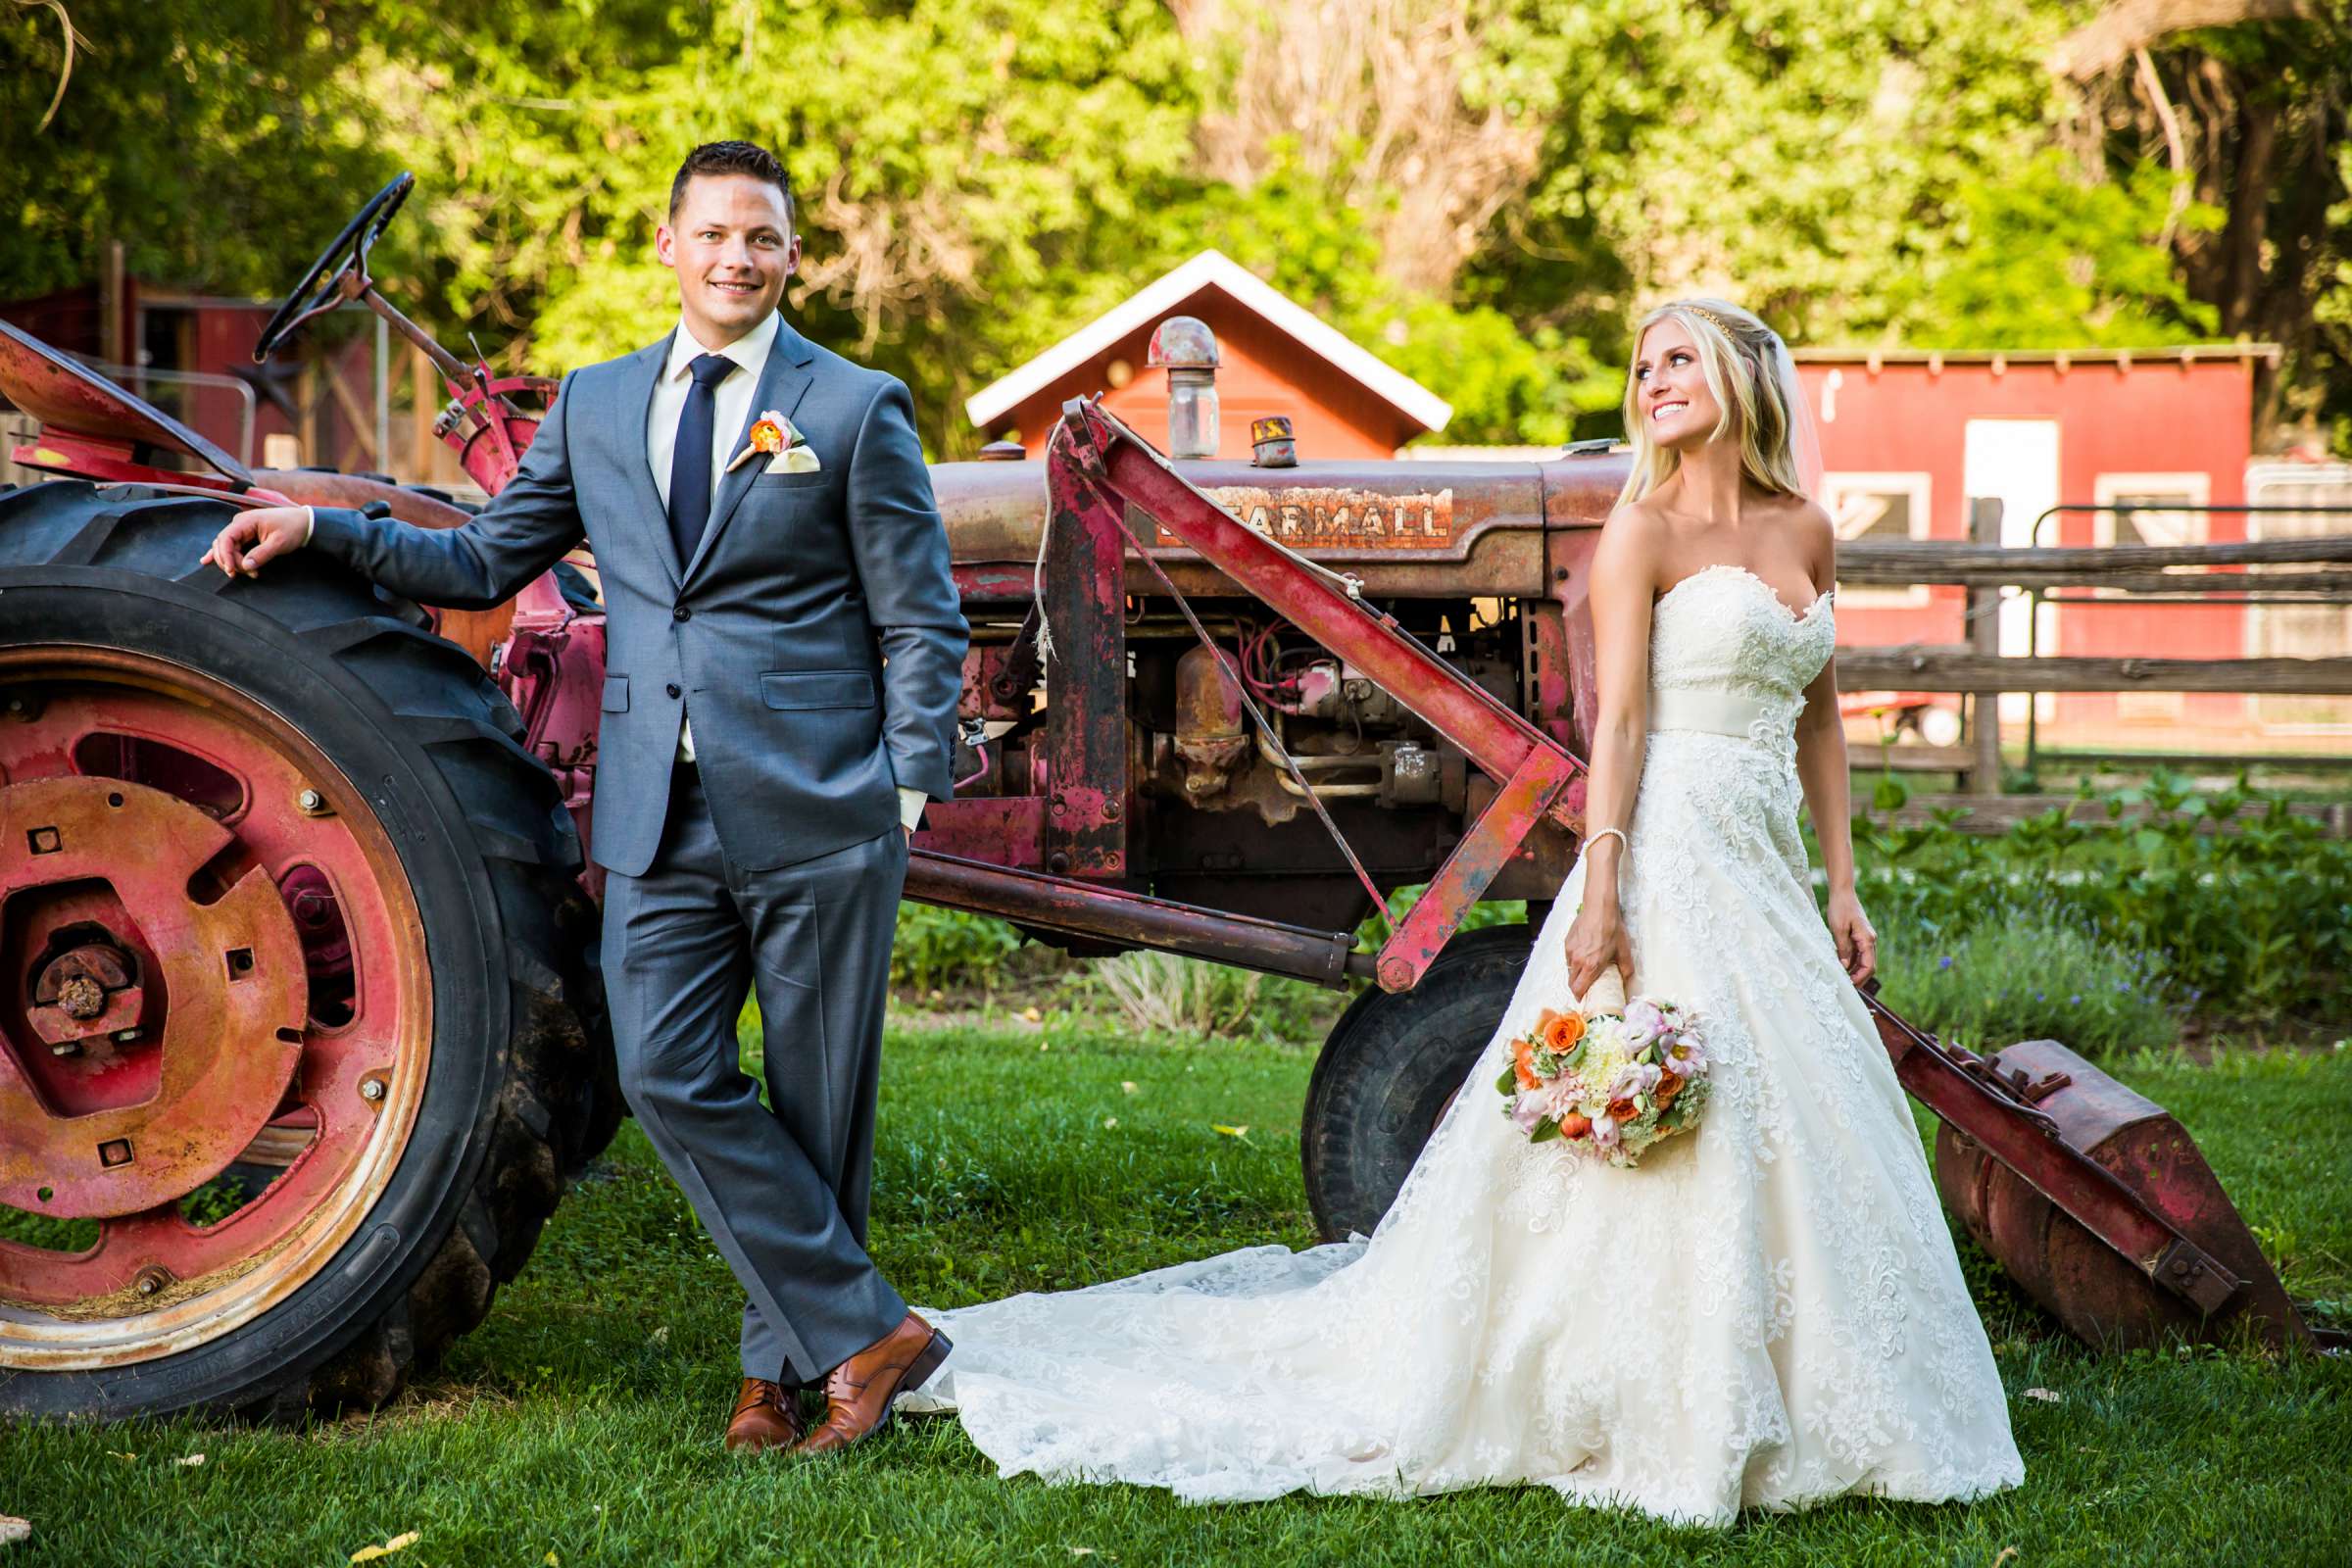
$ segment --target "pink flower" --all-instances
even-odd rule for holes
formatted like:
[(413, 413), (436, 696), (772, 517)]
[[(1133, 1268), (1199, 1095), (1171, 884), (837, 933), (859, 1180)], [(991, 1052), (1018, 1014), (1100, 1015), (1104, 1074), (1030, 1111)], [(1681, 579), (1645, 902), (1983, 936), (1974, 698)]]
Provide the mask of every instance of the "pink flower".
[(1637, 999), (1628, 1004), (1622, 1015), (1625, 1045), (1629, 1050), (1638, 1052), (1671, 1031), (1663, 1010), (1649, 999)]
[(1689, 1079), (1703, 1075), (1707, 1070), (1709, 1059), (1700, 1042), (1689, 1033), (1676, 1036), (1662, 1047), (1663, 1065), (1685, 1079)]
[(1621, 1144), (1622, 1136), (1618, 1123), (1604, 1111), (1592, 1119), (1591, 1136), (1595, 1147), (1604, 1151), (1613, 1151)]

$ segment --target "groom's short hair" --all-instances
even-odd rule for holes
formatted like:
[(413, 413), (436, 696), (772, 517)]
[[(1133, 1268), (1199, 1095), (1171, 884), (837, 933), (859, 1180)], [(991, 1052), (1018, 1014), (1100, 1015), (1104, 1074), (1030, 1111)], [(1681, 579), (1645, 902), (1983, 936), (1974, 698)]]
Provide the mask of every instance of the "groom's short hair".
[(795, 203), (785, 167), (773, 153), (755, 143), (742, 140), (724, 140), (700, 144), (687, 155), (674, 177), (668, 204), (668, 218), (673, 223), (690, 180), (697, 174), (745, 174), (777, 185), (783, 196), (788, 233), (795, 222)]

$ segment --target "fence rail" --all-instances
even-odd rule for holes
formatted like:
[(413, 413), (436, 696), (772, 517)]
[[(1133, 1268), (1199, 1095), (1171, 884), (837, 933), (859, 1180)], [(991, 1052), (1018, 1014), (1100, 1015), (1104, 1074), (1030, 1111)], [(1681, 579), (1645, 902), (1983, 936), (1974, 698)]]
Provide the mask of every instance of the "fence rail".
[[(1969, 542), (1857, 541), (1839, 547), (1838, 580), (1859, 585), (1955, 584), (1967, 588), (1967, 644), (1921, 643), (1838, 649), (1839, 685), (1847, 691), (1905, 690), (1967, 695), (1969, 737), (1963, 746), (1895, 748), (1853, 755), (1856, 769), (1886, 766), (1961, 771), (1980, 807), (1997, 792), (2001, 760), (1996, 698), (2002, 693), (2195, 692), (2273, 696), (2352, 697), (2352, 657), (2179, 658), (2003, 655), (1998, 647), (1997, 612), (2004, 588), (2038, 604), (2352, 605), (2352, 533), (2208, 544), (2025, 548), (2000, 545), (2001, 510), (1998, 500), (1972, 502)], [(2151, 505), (2065, 503), (2040, 514), (2034, 531), (2059, 513), (2190, 512), (2243, 514), (2285, 514), (2352, 518), (2352, 505)], [(2027, 765), (2034, 761), (2037, 726), (2028, 721)], [(2103, 590), (2128, 596), (2091, 598), (2064, 590)]]

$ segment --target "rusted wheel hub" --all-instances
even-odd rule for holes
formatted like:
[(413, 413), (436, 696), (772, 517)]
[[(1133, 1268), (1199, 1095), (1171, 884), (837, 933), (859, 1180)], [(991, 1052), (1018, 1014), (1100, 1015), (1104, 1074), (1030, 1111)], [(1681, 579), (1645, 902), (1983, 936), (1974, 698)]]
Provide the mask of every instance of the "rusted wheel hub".
[[(0, 1203), (60, 1218), (100, 1218), (135, 1213), (183, 1195), (221, 1172), (276, 1109), (301, 1054), (307, 997), (304, 957), (292, 918), (270, 878), (252, 868), (222, 891), (206, 872), (234, 841), (230, 831), (196, 808), (160, 791), (122, 780), (51, 777), (0, 790), (0, 919), (13, 921), (22, 903), (33, 924), (107, 890), (130, 928), (91, 921), (105, 936), (76, 945), (30, 976), (28, 1021), (53, 1051), (47, 1062), (0, 1049)], [(151, 955), (168, 1004), (157, 1048), (145, 1052), (70, 1050), (136, 1029), (147, 999), (131, 982), (126, 949)]]
[(99, 647), (0, 647), (0, 1373), (96, 1368), (157, 1358), (234, 1331), (314, 1276), (361, 1222), (394, 1166), (422, 1101), (430, 1045), (430, 979), (412, 892), (368, 800), (305, 737), (264, 705), (203, 673), (152, 657)]

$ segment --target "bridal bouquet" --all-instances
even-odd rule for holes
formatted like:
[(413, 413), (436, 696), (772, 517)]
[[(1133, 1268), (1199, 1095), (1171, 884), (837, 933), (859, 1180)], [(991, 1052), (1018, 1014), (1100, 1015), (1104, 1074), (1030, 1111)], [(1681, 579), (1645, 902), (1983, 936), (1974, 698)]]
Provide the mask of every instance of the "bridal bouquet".
[(1511, 1042), (1512, 1062), (1495, 1083), (1506, 1102), (1505, 1113), (1534, 1144), (1558, 1139), (1618, 1166), (1633, 1167), (1650, 1145), (1695, 1125), (1706, 1100), (1708, 1060), (1699, 1033), (1681, 1007), (1649, 998), (1627, 1000), (1613, 968), (1587, 994), (1584, 1009), (1543, 1011), (1532, 1026)]

